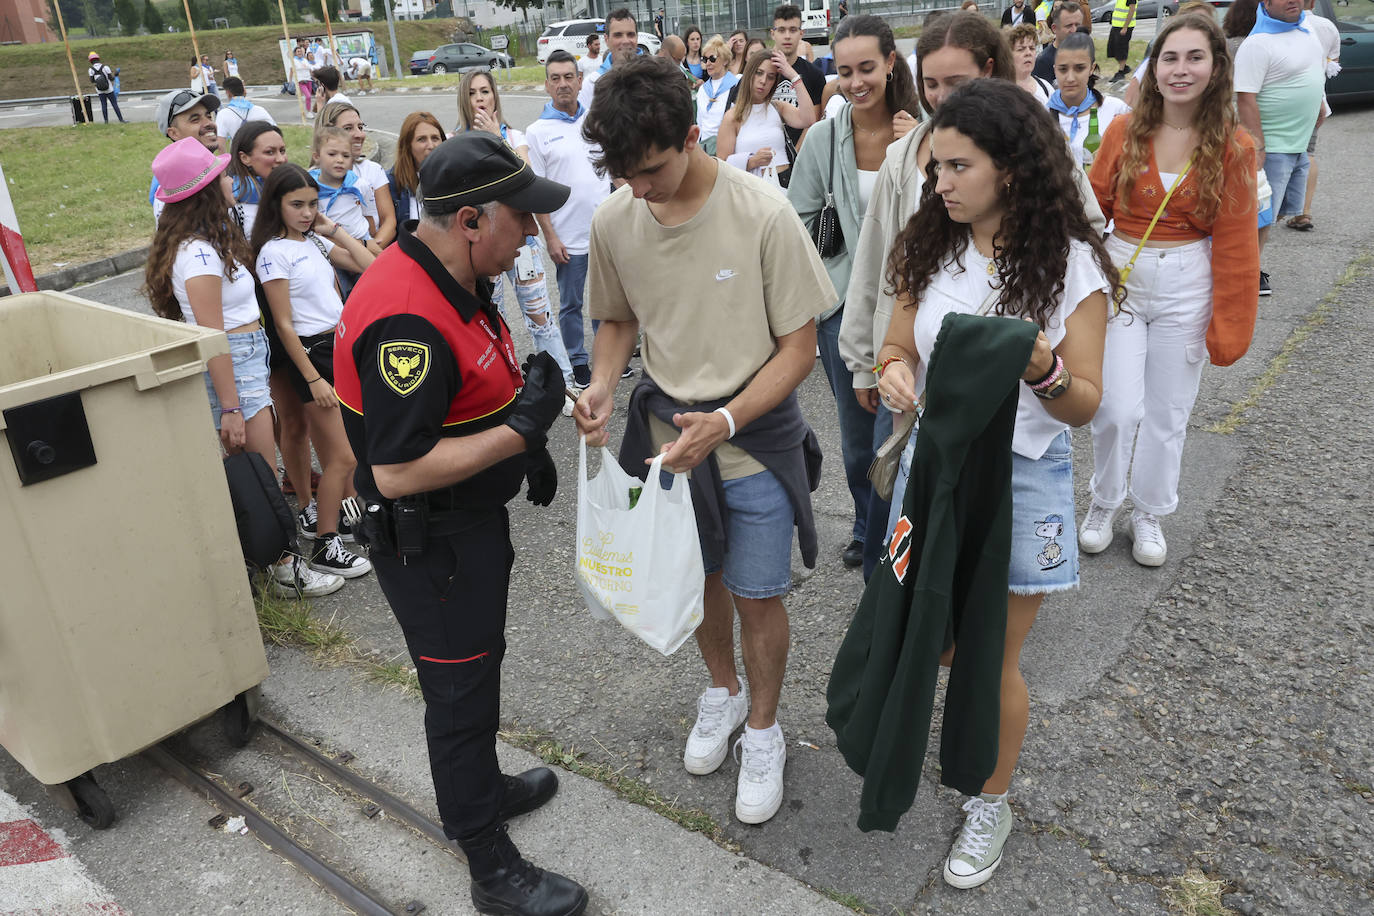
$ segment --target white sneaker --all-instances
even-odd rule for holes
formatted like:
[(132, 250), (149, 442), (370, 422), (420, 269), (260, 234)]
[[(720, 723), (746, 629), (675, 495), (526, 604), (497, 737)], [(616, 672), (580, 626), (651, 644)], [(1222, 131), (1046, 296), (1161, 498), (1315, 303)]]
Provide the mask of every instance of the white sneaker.
[(1137, 510), (1132, 513), (1131, 521), (1133, 541), (1132, 555), (1136, 562), (1146, 567), (1159, 567), (1165, 563), (1167, 556), (1167, 547), (1159, 519), (1154, 515)]
[(984, 796), (974, 796), (963, 805), (967, 817), (945, 862), (943, 872), (944, 880), (953, 887), (964, 889), (977, 887), (988, 881), (1000, 864), (1003, 848), (1012, 828), (1013, 815), (1005, 797), (995, 802)]
[(786, 759), (786, 746), (780, 728), (774, 728), (760, 736), (747, 730), (735, 743), (734, 750), (740, 769), (737, 785), (736, 818), (745, 824), (761, 824), (772, 818), (780, 808), (783, 796), (783, 776)]
[(291, 562), (274, 565), (271, 569), (271, 579), (269, 584), (273, 593), (279, 597), (290, 599), (325, 596), (334, 593), (343, 587), (344, 581), (342, 577), (328, 573), (322, 573), (312, 570), (301, 557), (293, 557)]
[(1082, 552), (1089, 554), (1098, 554), (1110, 545), (1114, 537), (1113, 525), (1121, 507), (1110, 508), (1094, 499), (1091, 504), (1078, 533), (1079, 547)]
[(706, 775), (717, 770), (725, 758), (729, 745), (729, 738), (747, 719), (749, 708), (749, 692), (746, 678), (739, 675), (740, 692), (732, 697), (726, 687), (709, 687), (699, 698), (697, 720), (687, 739), (683, 760), (685, 770), (694, 775)]

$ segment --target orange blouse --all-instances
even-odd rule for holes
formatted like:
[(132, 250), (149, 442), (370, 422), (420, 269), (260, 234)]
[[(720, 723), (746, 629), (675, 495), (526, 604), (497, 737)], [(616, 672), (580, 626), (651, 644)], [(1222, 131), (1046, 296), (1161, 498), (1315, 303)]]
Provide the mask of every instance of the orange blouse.
[[(1212, 237), (1213, 313), (1205, 338), (1212, 364), (1226, 367), (1244, 356), (1252, 339), (1258, 307), (1259, 257), (1257, 228), (1256, 155), (1254, 140), (1243, 128), (1238, 128), (1234, 143), (1227, 151), (1223, 165), (1222, 199), (1211, 222), (1197, 218), (1198, 188), (1191, 170), (1176, 190), (1150, 236), (1150, 241), (1189, 241)], [(1120, 206), (1116, 197), (1118, 176), (1126, 132), (1131, 116), (1117, 118), (1108, 126), (1090, 171), (1090, 181), (1104, 216), (1125, 234), (1141, 239), (1168, 191), (1152, 158), (1134, 185), (1127, 207)]]

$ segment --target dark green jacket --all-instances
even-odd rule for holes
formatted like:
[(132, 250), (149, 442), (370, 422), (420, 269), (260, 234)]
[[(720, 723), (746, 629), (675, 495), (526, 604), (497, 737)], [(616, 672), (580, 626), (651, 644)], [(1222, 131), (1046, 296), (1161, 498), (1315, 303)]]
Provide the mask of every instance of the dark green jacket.
[(858, 827), (892, 831), (915, 797), (926, 752), (940, 654), (952, 640), (957, 646), (948, 684), (941, 738), (941, 782), (966, 794), (977, 795), (995, 768), (998, 753), (1000, 677), (1005, 636), (1012, 515), (1011, 448), (1022, 375), (1028, 363), (1038, 328), (1031, 321), (950, 313), (944, 320), (928, 365), (925, 401), (901, 518), (866, 589), (833, 666), (829, 685), (827, 718), (847, 764), (864, 778)]

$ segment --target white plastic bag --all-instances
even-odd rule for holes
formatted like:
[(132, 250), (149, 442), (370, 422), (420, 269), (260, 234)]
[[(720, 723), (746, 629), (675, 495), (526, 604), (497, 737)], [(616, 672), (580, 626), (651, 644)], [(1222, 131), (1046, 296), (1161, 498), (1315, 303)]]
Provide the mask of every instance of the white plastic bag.
[[(587, 445), (580, 439), (576, 577), (586, 605), (596, 618), (613, 618), (664, 656), (673, 654), (702, 621), (704, 571), (696, 522), (686, 473), (674, 474), (672, 489), (664, 490), (660, 482), (662, 454), (652, 462), (645, 483), (623, 471), (609, 449), (601, 448), (601, 468), (595, 478), (587, 480)], [(631, 508), (631, 490), (640, 490), (637, 502)]]

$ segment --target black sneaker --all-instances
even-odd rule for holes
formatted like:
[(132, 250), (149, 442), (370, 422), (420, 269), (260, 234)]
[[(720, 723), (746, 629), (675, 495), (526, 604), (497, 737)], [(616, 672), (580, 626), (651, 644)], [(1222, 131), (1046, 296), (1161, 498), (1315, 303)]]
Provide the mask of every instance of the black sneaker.
[(585, 364), (576, 364), (572, 366), (575, 384), (578, 388), (585, 388), (589, 386), (591, 381), (591, 375), (589, 366)]
[(1123, 67), (1111, 78), (1110, 83), (1114, 84), (1122, 81), (1131, 71), (1129, 67)]
[(297, 515), (297, 527), (301, 536), (312, 540), (316, 538), (318, 518), (316, 503), (311, 500)]
[(856, 568), (862, 565), (863, 561), (863, 557), (864, 543), (854, 538), (842, 552), (842, 561), (843, 565), (849, 568)]
[(1261, 270), (1259, 284), (1259, 296), (1270, 296), (1272, 293), (1269, 274)]
[(360, 577), (371, 571), (372, 566), (369, 560), (346, 549), (338, 535), (334, 535), (327, 538), (316, 540), (309, 564), (310, 568), (318, 572), (329, 573), (348, 579)]
[(621, 379), (625, 379), (634, 378), (636, 370), (628, 365), (622, 372)]
[(353, 544), (356, 540), (352, 527), (346, 518), (341, 514), (338, 520), (337, 527), (337, 533), (340, 539), (345, 543)]

